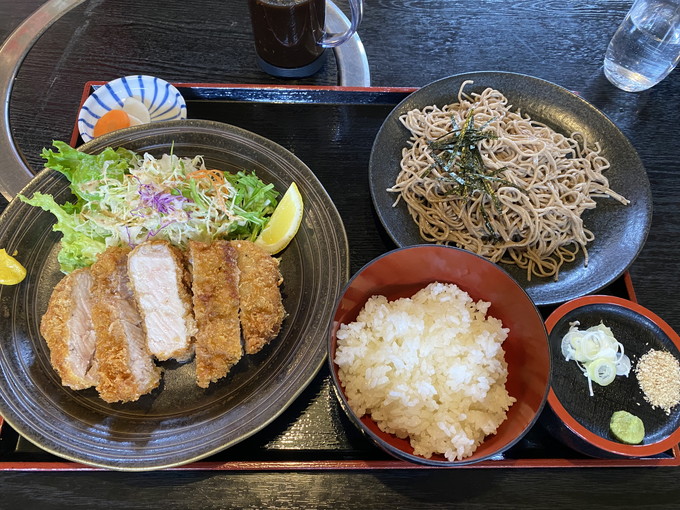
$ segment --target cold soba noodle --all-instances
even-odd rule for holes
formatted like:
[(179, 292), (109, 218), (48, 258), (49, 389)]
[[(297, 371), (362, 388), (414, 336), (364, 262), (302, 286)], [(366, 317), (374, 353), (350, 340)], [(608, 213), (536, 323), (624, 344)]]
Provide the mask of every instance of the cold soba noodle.
[[(418, 225), (422, 239), (442, 244), (454, 244), (486, 257), (492, 261), (514, 264), (526, 270), (528, 279), (534, 276), (558, 278), (560, 266), (575, 259), (579, 251), (583, 250), (586, 266), (588, 261), (587, 243), (594, 239), (593, 233), (584, 226), (581, 215), (585, 210), (597, 207), (594, 198), (610, 197), (626, 205), (628, 200), (611, 190), (603, 172), (611, 165), (600, 153), (599, 143), (592, 147), (581, 133), (574, 133), (568, 138), (516, 111), (511, 111), (508, 101), (501, 92), (488, 88), (480, 94), (467, 94), (462, 89), (472, 81), (465, 81), (459, 90), (457, 103), (442, 107), (428, 106), (420, 110), (412, 110), (399, 118), (412, 135), (408, 147), (402, 150), (401, 170), (395, 185), (387, 191), (400, 193), (394, 205), (402, 198), (407, 204), (410, 214)], [(494, 135), (477, 143), (486, 172), (498, 174), (484, 182), (491, 189), (490, 193), (474, 190), (465, 196), (458, 194), (456, 182), (435, 161), (428, 143), (452, 132), (452, 116), (459, 128), (464, 125), (471, 109), (475, 128)]]

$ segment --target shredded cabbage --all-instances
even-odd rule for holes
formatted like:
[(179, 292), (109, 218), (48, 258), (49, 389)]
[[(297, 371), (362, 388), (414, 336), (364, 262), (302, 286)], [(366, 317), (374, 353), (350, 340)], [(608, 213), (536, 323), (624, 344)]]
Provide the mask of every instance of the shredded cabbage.
[(209, 241), (217, 238), (254, 240), (265, 225), (277, 204), (278, 193), (272, 184), (265, 184), (253, 173), (241, 171), (234, 174), (205, 168), (203, 157), (181, 158), (173, 154), (166, 154), (157, 159), (149, 154), (139, 155), (126, 149), (107, 149), (98, 155), (86, 155), (62, 142), (54, 141), (57, 152), (44, 149), (42, 155), (47, 161), (45, 166), (62, 173), (69, 179), (76, 201), (59, 205), (51, 195), (36, 192), (31, 198), (19, 196), (22, 201), (53, 213), (58, 218), (53, 230), (63, 232), (58, 258), (63, 272), (68, 273), (78, 268), (91, 265), (99, 254), (108, 247), (128, 244), (133, 247), (151, 238), (163, 239), (184, 248), (189, 240)]
[(630, 360), (624, 352), (624, 346), (616, 340), (610, 328), (601, 323), (586, 330), (578, 330), (579, 322), (570, 323), (570, 329), (562, 339), (561, 348), (562, 353), (567, 361), (575, 360), (580, 369), (588, 379), (590, 397), (594, 395), (592, 385), (593, 381), (602, 386), (606, 386), (615, 380), (616, 376), (628, 376), (631, 368)]

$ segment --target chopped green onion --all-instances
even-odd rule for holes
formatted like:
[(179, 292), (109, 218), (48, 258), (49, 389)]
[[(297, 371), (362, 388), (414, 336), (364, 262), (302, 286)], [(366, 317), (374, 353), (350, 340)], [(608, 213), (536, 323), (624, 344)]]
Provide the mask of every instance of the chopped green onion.
[(584, 331), (578, 329), (579, 322), (572, 322), (569, 330), (562, 340), (561, 349), (563, 355), (567, 361), (574, 360), (581, 371), (587, 377), (590, 396), (594, 395), (592, 381), (602, 386), (606, 386), (612, 383), (617, 375), (628, 377), (631, 366), (630, 359), (624, 353), (624, 346), (616, 340), (610, 328), (601, 323)]

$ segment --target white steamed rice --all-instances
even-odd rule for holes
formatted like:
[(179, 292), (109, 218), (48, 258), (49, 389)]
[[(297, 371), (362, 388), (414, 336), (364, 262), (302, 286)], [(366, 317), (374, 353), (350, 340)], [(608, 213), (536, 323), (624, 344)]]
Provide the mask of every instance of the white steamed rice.
[(341, 325), (337, 333), (337, 347), (334, 361), (339, 366), (339, 377), (351, 408), (359, 417), (369, 413), (381, 430), (409, 439), (415, 454), (429, 458), (435, 453), (442, 453), (450, 462), (471, 456), (487, 435), (495, 433), (515, 399), (506, 392), (507, 369), (502, 344), (509, 332), (498, 319), (486, 315), (490, 303), (480, 301), (475, 303), (468, 294), (454, 285), (434, 282), (411, 297), (390, 302), (383, 296), (374, 296), (369, 299), (353, 323)]

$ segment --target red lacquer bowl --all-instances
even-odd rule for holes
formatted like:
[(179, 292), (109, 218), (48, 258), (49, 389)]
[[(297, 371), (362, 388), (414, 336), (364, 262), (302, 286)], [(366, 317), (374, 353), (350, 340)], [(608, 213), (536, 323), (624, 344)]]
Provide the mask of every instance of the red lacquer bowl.
[[(680, 339), (675, 331), (657, 315), (637, 303), (613, 296), (591, 295), (572, 300), (557, 308), (546, 321), (552, 353), (553, 377), (544, 422), (551, 434), (575, 450), (590, 456), (602, 458), (628, 458), (653, 456), (669, 450), (680, 442), (680, 405), (672, 409), (670, 414), (647, 403), (637, 381), (634, 369), (640, 357), (651, 349), (668, 351), (680, 360)], [(617, 376), (612, 383), (604, 387), (593, 384), (593, 397), (589, 393), (587, 380), (573, 361), (566, 361), (561, 352), (561, 341), (573, 321), (579, 321), (579, 328), (584, 329), (602, 323), (609, 327), (617, 340), (623, 344), (625, 353), (629, 356), (633, 368), (628, 377)], [(639, 417), (645, 426), (645, 438), (640, 445), (628, 445), (615, 440), (608, 428), (612, 413), (625, 410)]]
[[(535, 422), (545, 403), (550, 384), (551, 360), (547, 335), (541, 315), (530, 298), (514, 279), (498, 266), (470, 252), (457, 248), (435, 245), (417, 245), (388, 252), (364, 266), (349, 282), (339, 300), (330, 331), (328, 344), (329, 362), (337, 395), (342, 407), (357, 427), (380, 447), (397, 458), (428, 465), (445, 466), (468, 464), (497, 456), (519, 441)], [(491, 303), (488, 314), (499, 319), (511, 331), (503, 346), (508, 367), (508, 380), (506, 386), (510, 394), (517, 400), (508, 411), (508, 415), (495, 434), (487, 437), (472, 456), (459, 461), (449, 461), (442, 455), (436, 455), (428, 459), (414, 454), (409, 441), (381, 431), (370, 416), (357, 416), (350, 408), (338, 378), (338, 368), (334, 361), (337, 340), (336, 333), (340, 325), (354, 321), (368, 299), (379, 293), (391, 300), (410, 296), (434, 281), (445, 283), (453, 283), (469, 294), (475, 301), (481, 299)]]

